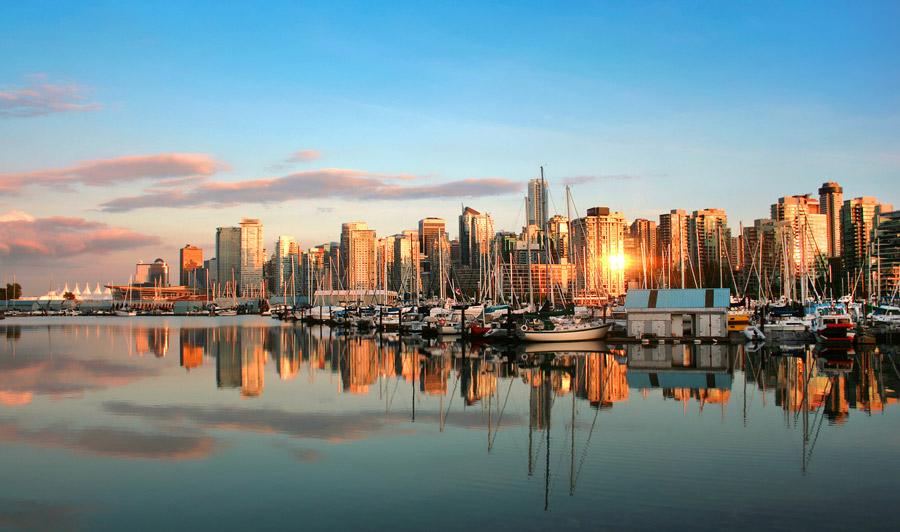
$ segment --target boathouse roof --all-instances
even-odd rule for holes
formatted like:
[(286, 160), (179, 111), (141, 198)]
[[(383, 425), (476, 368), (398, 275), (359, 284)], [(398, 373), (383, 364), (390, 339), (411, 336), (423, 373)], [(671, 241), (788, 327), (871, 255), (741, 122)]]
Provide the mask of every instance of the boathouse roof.
[(730, 305), (730, 290), (726, 288), (718, 288), (714, 289), (661, 289), (657, 290), (639, 289), (632, 289), (627, 292), (625, 304), (625, 309), (648, 309), (721, 308), (728, 309)]

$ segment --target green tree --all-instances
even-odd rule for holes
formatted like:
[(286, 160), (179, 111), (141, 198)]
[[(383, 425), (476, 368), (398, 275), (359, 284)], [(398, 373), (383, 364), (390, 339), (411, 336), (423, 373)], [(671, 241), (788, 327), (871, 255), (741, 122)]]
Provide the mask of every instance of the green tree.
[(5, 288), (0, 288), (0, 300), (11, 300), (20, 299), (22, 290), (19, 283), (11, 284), (7, 283)]
[(76, 299), (74, 294), (71, 292), (66, 292), (63, 296), (64, 300), (74, 300)]

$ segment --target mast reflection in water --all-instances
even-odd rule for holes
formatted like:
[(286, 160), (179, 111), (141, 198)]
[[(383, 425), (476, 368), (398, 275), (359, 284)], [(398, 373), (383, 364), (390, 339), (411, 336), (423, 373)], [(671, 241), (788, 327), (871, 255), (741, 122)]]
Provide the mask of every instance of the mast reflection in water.
[(638, 345), (570, 344), (509, 349), (386, 335), (349, 335), (326, 328), (288, 325), (261, 317), (112, 319), (86, 318), (4, 320), (0, 361), (0, 461), (6, 481), (0, 491), (0, 522), (3, 528), (51, 527), (58, 520), (87, 529), (295, 527), (298, 514), (306, 527), (353, 526), (368, 528), (627, 528), (840, 528), (887, 525), (897, 476), (890, 457), (900, 432), (895, 404), (900, 376), (892, 348), (821, 350), (812, 346)]

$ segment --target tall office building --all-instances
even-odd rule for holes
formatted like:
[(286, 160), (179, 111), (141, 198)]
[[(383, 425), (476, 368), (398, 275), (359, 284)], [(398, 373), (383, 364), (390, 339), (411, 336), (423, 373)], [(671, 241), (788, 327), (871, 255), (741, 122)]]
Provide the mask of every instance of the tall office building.
[(835, 257), (840, 256), (841, 252), (840, 247), (841, 241), (840, 211), (843, 205), (843, 199), (842, 188), (835, 182), (825, 182), (819, 189), (819, 213), (826, 216), (827, 246), (828, 246), (827, 253), (829, 257)]
[(608, 207), (594, 207), (587, 210), (587, 216), (572, 221), (571, 227), (574, 250), (579, 264), (584, 266), (578, 270), (582, 277), (579, 284), (585, 291), (601, 296), (619, 296), (625, 292), (624, 273), (625, 266), (624, 243), (626, 224), (625, 216), (620, 212), (611, 213)]
[(629, 276), (631, 280), (641, 281), (643, 287), (651, 287), (650, 281), (653, 277), (653, 273), (656, 267), (655, 257), (657, 245), (656, 241), (657, 233), (655, 222), (643, 218), (633, 221), (629, 228), (629, 234), (632, 245), (631, 255), (625, 254), (629, 260)]
[(459, 230), (460, 252), (460, 264), (463, 266), (472, 266), (470, 237), (471, 223), (473, 218), (481, 213), (469, 207), (463, 207), (462, 213), (459, 217)]
[(369, 290), (376, 289), (377, 280), (376, 261), (376, 238), (374, 230), (369, 230), (366, 222), (350, 222), (342, 224), (340, 251), (341, 272), (345, 290)]
[(240, 260), (240, 294), (244, 297), (267, 297), (262, 293), (263, 283), (263, 267), (265, 260), (265, 250), (263, 240), (263, 227), (259, 219), (242, 218), (240, 225), (241, 237)]
[(274, 284), (273, 288), (276, 295), (291, 296), (301, 293), (300, 270), (300, 254), (298, 245), (293, 237), (285, 236), (278, 236), (272, 258)]
[(877, 216), (874, 234), (875, 263), (876, 277), (873, 290), (877, 295), (885, 296), (891, 294), (896, 294), (900, 283), (900, 211), (892, 211)]
[(536, 225), (540, 231), (546, 230), (546, 224), (548, 220), (548, 184), (540, 179), (533, 179), (528, 182), (527, 211), (527, 215), (528, 225)]
[(426, 256), (430, 256), (432, 248), (434, 244), (440, 236), (444, 234), (446, 230), (445, 225), (445, 220), (437, 218), (429, 217), (419, 221), (418, 226), (418, 230), (420, 241), (420, 252)]
[(236, 294), (240, 285), (241, 263), (241, 227), (219, 227), (216, 233), (216, 254), (217, 280), (216, 295), (227, 295)]
[(180, 272), (179, 281), (181, 286), (198, 286), (196, 275), (196, 270), (203, 268), (203, 249), (191, 245), (187, 245), (180, 250)]
[(879, 203), (876, 197), (861, 197), (845, 201), (841, 211), (841, 255), (844, 268), (849, 277), (848, 292), (861, 282), (866, 293), (868, 293), (867, 287), (871, 287), (871, 280), (863, 274), (871, 252), (870, 243), (876, 217), (893, 210), (892, 205)]
[(158, 258), (152, 263), (147, 264), (142, 261), (136, 265), (135, 274), (132, 285), (136, 286), (153, 287), (165, 287), (169, 286), (169, 267), (162, 258)]

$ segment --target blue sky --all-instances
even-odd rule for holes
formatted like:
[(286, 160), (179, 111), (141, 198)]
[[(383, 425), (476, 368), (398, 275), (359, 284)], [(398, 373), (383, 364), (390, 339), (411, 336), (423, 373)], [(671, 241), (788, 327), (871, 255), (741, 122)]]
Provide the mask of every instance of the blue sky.
[[(209, 257), (216, 227), (236, 225), (241, 216), (262, 218), (268, 243), (283, 234), (296, 236), (303, 247), (337, 239), (343, 221), (365, 220), (383, 237), (411, 227), (428, 215), (455, 221), (462, 203), (495, 216), (497, 228), (516, 230), (522, 225), (522, 185), (544, 165), (558, 211), (565, 212), (564, 182), (572, 179), (577, 210), (605, 204), (629, 218), (651, 218), (670, 209), (725, 208), (733, 227), (767, 215), (769, 205), (782, 196), (816, 191), (823, 181), (838, 180), (848, 197), (876, 196), (888, 203), (900, 203), (896, 184), (900, 160), (900, 38), (896, 29), (900, 5), (891, 2), (743, 3), (700, 2), (408, 3), (206, 3), (36, 2), (0, 8), (0, 114), (0, 215), (16, 209), (40, 221), (55, 216), (83, 219), (91, 226), (67, 235), (99, 243), (85, 246), (0, 246), (1, 276), (26, 278), (26, 292), (44, 289), (51, 270), (67, 281), (126, 282), (134, 262), (162, 257), (175, 264), (178, 248), (188, 243), (204, 246)], [(125, 175), (127, 168), (104, 182), (69, 181), (83, 162), (166, 155), (203, 154), (175, 168)], [(267, 193), (246, 200), (243, 190), (273, 179)], [(112, 209), (118, 199), (139, 197), (144, 208)], [(288, 162), (301, 149), (318, 156)], [(298, 172), (312, 173), (285, 184), (280, 179)], [(378, 182), (375, 196), (358, 179)], [(201, 179), (159, 184), (160, 179)], [(45, 184), (27, 184), (41, 174)]]

